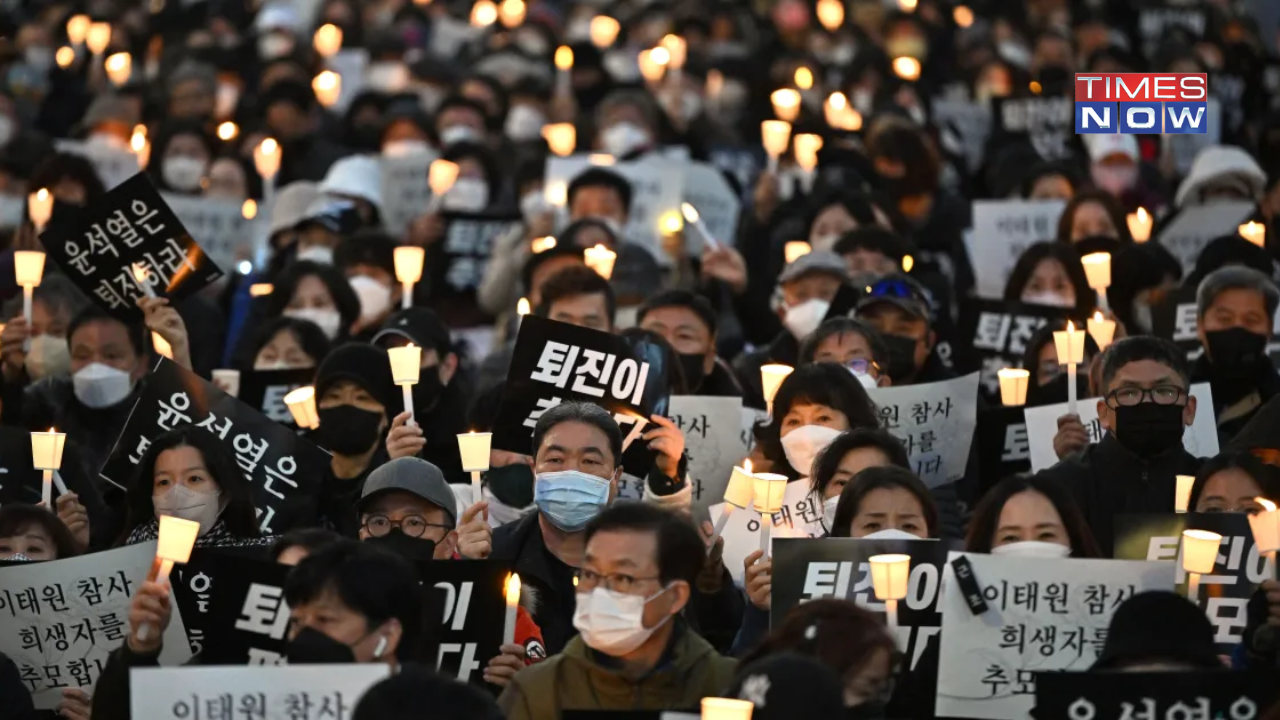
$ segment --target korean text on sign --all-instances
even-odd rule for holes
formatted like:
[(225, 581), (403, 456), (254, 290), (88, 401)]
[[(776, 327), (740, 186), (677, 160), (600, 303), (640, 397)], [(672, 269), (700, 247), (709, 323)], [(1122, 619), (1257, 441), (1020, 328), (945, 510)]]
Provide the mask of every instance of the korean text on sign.
[(390, 674), (390, 667), (382, 663), (255, 667), (220, 666), (175, 668), (135, 668), (130, 671), (131, 717), (161, 720), (348, 720), (360, 698), (369, 687)]

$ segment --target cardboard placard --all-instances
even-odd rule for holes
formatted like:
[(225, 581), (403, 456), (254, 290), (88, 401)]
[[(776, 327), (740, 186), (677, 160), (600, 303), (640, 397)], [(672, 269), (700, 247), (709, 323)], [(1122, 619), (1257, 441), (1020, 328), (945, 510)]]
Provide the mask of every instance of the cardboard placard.
[(255, 559), (219, 552), (201, 558), (200, 571), (207, 579), (200, 582), (210, 596), (207, 602), (203, 657), (206, 664), (229, 665), (284, 665), (290, 609), (284, 599), (283, 587), (291, 567), (261, 558)]
[(398, 157), (380, 157), (381, 170), (382, 206), (380, 214), (385, 228), (395, 236), (403, 236), (413, 220), (427, 210), (432, 195), (428, 181), (429, 167), (438, 156), (435, 150)]
[(1064, 200), (976, 200), (972, 204), (973, 238), (970, 261), (975, 275), (976, 291), (979, 297), (994, 300), (1002, 300), (1007, 281), (1019, 258), (1028, 246), (1038, 242), (1055, 240), (1059, 218), (1065, 206)]
[(742, 399), (738, 397), (671, 396), (669, 416), (680, 428), (684, 436), (686, 452), (689, 461), (688, 474), (693, 486), (693, 501), (696, 506), (704, 508), (721, 502), (734, 466), (739, 465), (747, 455), (748, 449), (741, 430)]
[(130, 149), (92, 140), (56, 139), (54, 145), (57, 151), (78, 155), (88, 160), (97, 172), (105, 187), (110, 190), (115, 188), (140, 172), (141, 168), (136, 154)]
[(475, 293), (485, 274), (492, 252), (493, 243), (500, 237), (521, 226), (523, 221), (519, 213), (465, 213), (445, 212), (441, 216), (446, 225), (443, 239), (432, 249), (427, 271), (430, 277), (432, 298), (435, 302), (461, 300), (474, 303)]
[[(236, 547), (194, 547), (188, 564), (175, 566), (171, 572), (170, 579), (173, 599), (182, 614), (187, 635), (193, 655), (204, 652), (207, 638), (217, 641), (233, 625), (229, 622), (220, 624), (213, 621), (214, 591), (215, 578), (221, 575), (220, 566), (227, 565), (236, 568), (242, 563), (249, 563), (266, 558), (267, 545)], [(224, 599), (235, 592), (225, 583), (217, 583), (218, 598)], [(287, 573), (288, 568), (273, 562), (269, 564)], [(211, 655), (207, 653), (203, 656), (207, 662)]]
[[(428, 617), (426, 636), (434, 646), (437, 671), (464, 682), (483, 685), (483, 670), (492, 658), (499, 655), (504, 633), (505, 605), (504, 585), (511, 571), (510, 564), (489, 560), (432, 560), (416, 564), (429, 597), (425, 604)], [(432, 613), (439, 619), (432, 623)]]
[(256, 258), (259, 247), (265, 250), (266, 230), (266, 216), (261, 212), (252, 220), (244, 217), (243, 202), (228, 199), (161, 193), (162, 197), (178, 219), (214, 263), (221, 267), (234, 268), (239, 260)]
[[(823, 502), (812, 490), (812, 485), (808, 477), (788, 483), (784, 496), (782, 510), (765, 520), (771, 523), (770, 536), (771, 543), (783, 538), (813, 538), (825, 536), (827, 530), (823, 523)], [(749, 505), (746, 509), (734, 509), (725, 526), (722, 535), (724, 541), (723, 562), (738, 586), (742, 586), (745, 572), (744, 561), (747, 556), (760, 549), (761, 514)], [(717, 521), (728, 506), (722, 502), (710, 507), (708, 511), (712, 522)]]
[(214, 718), (249, 717), (265, 720), (296, 720), (301, 717), (349, 720), (359, 700), (370, 687), (391, 674), (391, 666), (385, 663), (329, 664), (271, 667), (245, 667), (225, 666), (170, 668), (131, 668), (130, 673), (131, 717), (153, 720), (203, 720)]
[(995, 407), (979, 411), (976, 431), (979, 474), (983, 493), (1004, 478), (1031, 470), (1031, 451), (1027, 425), (1022, 407)]
[(873, 388), (867, 392), (878, 409), (883, 427), (901, 441), (908, 454), (913, 472), (931, 488), (957, 481), (964, 476), (977, 420), (978, 372), (964, 376), (935, 383), (897, 387)]

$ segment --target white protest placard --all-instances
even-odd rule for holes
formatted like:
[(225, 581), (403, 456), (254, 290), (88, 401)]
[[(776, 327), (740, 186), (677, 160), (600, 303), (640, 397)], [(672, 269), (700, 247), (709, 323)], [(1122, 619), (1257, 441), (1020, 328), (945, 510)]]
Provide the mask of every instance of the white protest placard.
[(870, 389), (868, 394), (877, 407), (883, 427), (901, 441), (907, 451), (913, 471), (931, 488), (959, 480), (965, 472), (977, 419), (977, 396), (980, 373), (975, 373), (941, 382), (918, 385)]
[[(823, 503), (812, 490), (812, 482), (808, 477), (788, 483), (785, 493), (782, 510), (772, 517), (771, 539), (786, 538), (822, 537), (827, 531), (822, 525), (823, 513)], [(747, 556), (760, 549), (760, 528), (761, 514), (749, 506), (744, 509), (735, 509), (725, 526), (722, 535), (724, 541), (723, 562), (738, 586), (743, 586), (744, 561)], [(719, 519), (725, 507), (723, 502), (709, 507), (710, 520), (714, 523)]]
[[(741, 211), (740, 199), (718, 168), (707, 163), (692, 161), (686, 166), (684, 180), (684, 200), (695, 207), (707, 232), (723, 246), (732, 246), (735, 242), (738, 219)], [(685, 228), (684, 237), (686, 251), (697, 257), (703, 250), (703, 237), (693, 228)]]
[(704, 508), (722, 501), (733, 467), (740, 464), (749, 452), (741, 434), (742, 400), (737, 397), (684, 396), (671, 396), (667, 415), (677, 423), (685, 438), (686, 453), (689, 459), (688, 474), (693, 485), (694, 504)]
[[(62, 700), (62, 688), (82, 688), (90, 693), (111, 652), (122, 645), (129, 631), (128, 614), (132, 597), (151, 569), (157, 543), (153, 541), (67, 559), (0, 568), (0, 650), (13, 661), (37, 709), (54, 709)], [(180, 613), (174, 604), (171, 622), (164, 632), (161, 665), (180, 665), (192, 656)]]
[(136, 154), (129, 149), (121, 148), (101, 142), (58, 139), (55, 143), (55, 149), (59, 152), (72, 153), (86, 158), (94, 167), (107, 190), (111, 190), (138, 173), (141, 168)]
[[(1035, 704), (1035, 672), (1089, 669), (1103, 648), (1111, 618), (1119, 604), (1136, 593), (1174, 589), (1174, 562), (1031, 558), (950, 552), (944, 573), (941, 644), (935, 713), (939, 716), (999, 720), (1025, 720)], [(967, 559), (987, 610), (975, 615), (956, 575), (954, 562), (961, 557)]]
[(1234, 201), (1220, 201), (1188, 208), (1180, 212), (1160, 234), (1158, 240), (1181, 264), (1184, 274), (1188, 274), (1194, 270), (1197, 259), (1204, 248), (1211, 240), (1226, 235), (1235, 235), (1239, 226), (1251, 216), (1256, 206), (1252, 202)]
[(340, 115), (345, 113), (353, 100), (364, 91), (366, 72), (370, 62), (369, 51), (363, 48), (344, 48), (324, 62), (326, 69), (333, 71), (341, 77), (338, 99), (332, 111)]
[(331, 718), (335, 720), (350, 720), (357, 702), (370, 687), (391, 674), (391, 666), (385, 663), (327, 664), (290, 666), (218, 666), (171, 668), (134, 668), (130, 670), (130, 707), (132, 718), (152, 720), (211, 720), (215, 718), (258, 718), (262, 720), (297, 720), (301, 718)]
[(754, 408), (744, 406), (741, 411), (741, 438), (749, 453), (753, 450), (756, 444), (754, 430), (757, 424), (768, 423), (768, 414), (765, 410)]
[(398, 157), (384, 157), (380, 159), (382, 171), (382, 201), (381, 215), (385, 228), (395, 236), (402, 236), (415, 218), (426, 211), (431, 198), (428, 176), (430, 164), (439, 156), (433, 151)]
[[(1034, 473), (1057, 464), (1059, 460), (1053, 448), (1053, 439), (1057, 432), (1057, 419), (1068, 413), (1068, 403), (1062, 403), (1028, 408), (1024, 412), (1030, 449), (1031, 468)], [(1184, 430), (1183, 445), (1187, 452), (1196, 457), (1213, 457), (1219, 453), (1219, 443), (1210, 385), (1205, 383), (1191, 385), (1189, 393), (1196, 400), (1197, 406), (1192, 425)], [(1098, 419), (1097, 404), (1100, 398), (1078, 400), (1078, 413), (1081, 423), (1085, 426), (1091, 445), (1100, 442), (1104, 433)]]
[(935, 98), (931, 103), (931, 112), (933, 123), (942, 131), (944, 143), (948, 141), (948, 133), (952, 134), (957, 142), (959, 152), (963, 153), (969, 170), (974, 171), (980, 167), (987, 141), (991, 133), (992, 115), (990, 106), (985, 103), (978, 103), (963, 99), (951, 99)]
[(975, 200), (972, 207), (973, 239), (970, 250), (978, 297), (990, 299), (1002, 299), (1007, 280), (1023, 251), (1033, 243), (1054, 240), (1059, 218), (1066, 203), (1061, 200)]
[[(162, 192), (161, 196), (205, 252), (215, 263), (224, 268), (234, 268), (238, 260), (255, 258), (257, 249), (265, 244), (265, 234), (260, 236), (258, 220), (245, 219), (243, 212), (243, 203), (229, 199), (182, 195)], [(256, 218), (265, 217), (260, 214)]]

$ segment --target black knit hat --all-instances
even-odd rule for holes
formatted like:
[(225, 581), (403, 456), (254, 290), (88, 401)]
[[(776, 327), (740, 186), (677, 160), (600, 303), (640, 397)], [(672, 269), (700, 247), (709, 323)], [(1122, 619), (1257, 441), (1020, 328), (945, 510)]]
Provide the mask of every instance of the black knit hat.
[(385, 407), (389, 417), (394, 415), (399, 395), (393, 381), (388, 354), (385, 349), (365, 343), (349, 343), (333, 350), (323, 361), (318, 371), (315, 389), (317, 401), (323, 398), (327, 390), (340, 380), (349, 380), (357, 384)]
[(1131, 597), (1119, 606), (1112, 618), (1103, 650), (1091, 669), (1115, 669), (1125, 663), (1135, 661), (1160, 661), (1185, 663), (1208, 669), (1223, 668), (1214, 644), (1214, 629), (1201, 609), (1182, 597), (1171, 592), (1144, 592)]
[(846, 716), (843, 686), (835, 671), (813, 657), (794, 653), (781, 653), (763, 658), (743, 668), (730, 686), (727, 696), (752, 702), (754, 706), (752, 720), (793, 720), (797, 718), (837, 718)]

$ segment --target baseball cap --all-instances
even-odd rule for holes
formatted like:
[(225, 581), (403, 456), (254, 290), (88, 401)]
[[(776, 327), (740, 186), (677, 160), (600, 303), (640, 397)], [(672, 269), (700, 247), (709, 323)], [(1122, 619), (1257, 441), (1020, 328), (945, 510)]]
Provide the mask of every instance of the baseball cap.
[(357, 511), (363, 513), (376, 498), (386, 493), (396, 491), (408, 493), (437, 506), (445, 512), (451, 527), (457, 527), (456, 499), (441, 471), (436, 465), (416, 457), (402, 457), (385, 463), (371, 472), (366, 480), (361, 497), (356, 506)]
[(375, 345), (387, 345), (381, 342), (384, 338), (397, 337), (403, 338), (423, 348), (434, 349), (442, 357), (453, 350), (449, 331), (434, 311), (428, 308), (412, 307), (397, 312), (390, 316), (372, 340)]
[(814, 273), (824, 273), (836, 276), (843, 281), (848, 281), (848, 270), (847, 265), (841, 256), (829, 250), (827, 251), (813, 251), (806, 254), (785, 266), (778, 278), (779, 284), (784, 284), (801, 278), (806, 275)]
[(308, 207), (302, 219), (297, 225), (299, 230), (308, 225), (314, 223), (319, 225), (338, 235), (348, 235), (360, 227), (360, 217), (355, 203), (349, 200), (335, 198), (321, 194)]
[(908, 313), (926, 321), (931, 321), (932, 315), (928, 293), (918, 282), (904, 275), (895, 274), (884, 277), (865, 287), (863, 298), (856, 304), (855, 313), (859, 313), (871, 307), (881, 304), (890, 304)]

